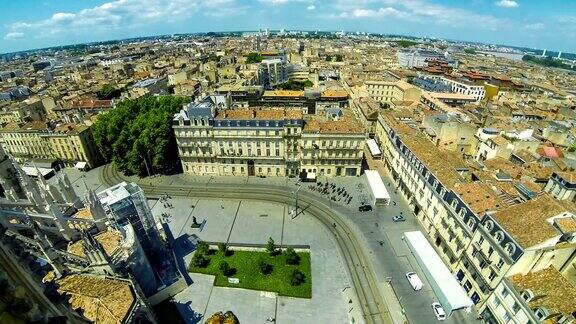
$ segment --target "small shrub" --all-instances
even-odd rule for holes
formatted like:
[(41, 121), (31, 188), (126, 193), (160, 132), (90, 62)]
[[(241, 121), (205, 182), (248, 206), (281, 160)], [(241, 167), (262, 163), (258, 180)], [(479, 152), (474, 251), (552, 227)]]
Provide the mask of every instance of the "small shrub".
[(223, 261), (219, 263), (219, 269), (222, 271), (223, 275), (228, 276), (230, 275), (231, 271), (231, 269), (228, 263), (229, 262)]
[(286, 260), (286, 264), (293, 265), (298, 265), (300, 261), (300, 257), (295, 251), (293, 248), (287, 248), (285, 252), (284, 252)]
[(207, 266), (209, 263), (209, 259), (206, 258), (204, 254), (200, 253), (195, 253), (191, 261), (192, 265), (192, 266), (197, 267), (203, 268)]
[(269, 275), (271, 272), (272, 274), (273, 266), (267, 263), (263, 260), (260, 260), (259, 263), (260, 272), (264, 275)]
[(205, 255), (208, 254), (209, 250), (209, 246), (206, 242), (202, 241), (199, 241), (196, 248), (196, 254), (201, 254)]
[(222, 242), (218, 244), (218, 250), (225, 256), (229, 255), (228, 254), (228, 248), (227, 244)]
[(300, 270), (296, 269), (292, 272), (291, 276), (291, 280), (290, 281), (292, 286), (298, 286), (305, 282), (306, 276)]
[(266, 247), (266, 251), (270, 253), (270, 255), (275, 256), (276, 254), (276, 249), (274, 240), (270, 237), (269, 238)]

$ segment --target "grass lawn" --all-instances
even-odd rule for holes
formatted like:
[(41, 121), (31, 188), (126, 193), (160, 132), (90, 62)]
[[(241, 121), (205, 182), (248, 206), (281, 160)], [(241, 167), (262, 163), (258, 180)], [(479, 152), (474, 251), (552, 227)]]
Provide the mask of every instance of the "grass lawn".
[[(203, 268), (189, 266), (189, 271), (191, 272), (215, 275), (215, 285), (218, 286), (244, 288), (256, 290), (276, 292), (280, 295), (303, 298), (311, 298), (311, 284), (312, 280), (311, 276), (310, 255), (308, 252), (299, 252), (300, 262), (298, 265), (286, 265), (284, 253), (273, 257), (268, 252), (246, 251), (230, 251), (231, 255), (225, 256), (219, 251), (212, 251), (208, 257), (210, 261), (207, 267)], [(228, 277), (224, 276), (219, 269), (219, 265), (221, 261), (226, 261), (235, 272), (231, 277), (240, 279), (240, 284), (232, 284), (228, 283)], [(297, 286), (291, 286), (291, 275), (294, 269), (299, 269), (306, 277), (305, 282)], [(260, 259), (273, 266), (272, 274), (264, 275), (260, 272), (259, 263)]]

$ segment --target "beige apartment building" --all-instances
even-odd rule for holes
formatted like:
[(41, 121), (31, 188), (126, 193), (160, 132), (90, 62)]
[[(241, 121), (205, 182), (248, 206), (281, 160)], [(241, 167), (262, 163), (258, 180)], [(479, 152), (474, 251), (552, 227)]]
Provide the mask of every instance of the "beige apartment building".
[(19, 160), (33, 159), (35, 160), (48, 159), (53, 160), (57, 159), (67, 164), (72, 166), (79, 162), (85, 162), (88, 167), (92, 168), (102, 163), (102, 158), (95, 144), (89, 127), (82, 124), (68, 124), (58, 125), (51, 130), (44, 122), (35, 121), (27, 123), (11, 123), (5, 126), (0, 132), (2, 138), (5, 151)]
[(47, 141), (52, 149), (55, 158), (59, 159), (68, 165), (73, 166), (78, 162), (85, 162), (90, 169), (100, 165), (104, 161), (94, 141), (90, 127), (83, 124), (63, 124), (55, 127), (53, 131), (47, 134), (42, 135)]
[(396, 81), (365, 81), (365, 87), (370, 96), (376, 101), (383, 103), (390, 103), (393, 101), (419, 101), (422, 94), (421, 89), (402, 80)]
[(46, 138), (41, 135), (47, 134), (49, 130), (45, 123), (40, 121), (33, 121), (26, 123), (10, 123), (0, 130), (1, 135), (3, 140), (4, 150), (19, 160), (28, 159), (53, 159), (54, 157), (52, 149)]
[(360, 173), (363, 146), (365, 138), (363, 130), (358, 123), (349, 119), (333, 120), (327, 117), (309, 116), (305, 119), (300, 108), (278, 108), (256, 109), (252, 108), (218, 109), (219, 105), (215, 98), (208, 98), (201, 102), (190, 105), (174, 116), (173, 125), (184, 173), (199, 175), (266, 176), (298, 176), (303, 172), (315, 175), (335, 176), (356, 175)]
[[(384, 112), (379, 116), (376, 132), (376, 140), (381, 148), (383, 161), (402, 194), (407, 198), (413, 211), (432, 244), (449, 269), (458, 280), (478, 310), (496, 318), (497, 314), (486, 308), (486, 301), (506, 277), (540, 270), (551, 266), (569, 276), (573, 276), (576, 251), (576, 218), (573, 208), (545, 194), (523, 201), (508, 199), (506, 193), (498, 188), (505, 186), (514, 187), (515, 183), (502, 184), (495, 180), (478, 180), (461, 157), (461, 153), (439, 149), (418, 130), (409, 126), (389, 112)], [(501, 318), (494, 323), (509, 323)]]

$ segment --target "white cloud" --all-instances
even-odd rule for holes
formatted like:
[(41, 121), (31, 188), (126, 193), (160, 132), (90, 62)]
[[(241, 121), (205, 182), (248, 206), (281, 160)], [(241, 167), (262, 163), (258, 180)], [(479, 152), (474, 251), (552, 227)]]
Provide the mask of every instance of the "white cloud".
[(398, 17), (402, 18), (407, 14), (394, 8), (390, 7), (380, 8), (376, 10), (370, 9), (354, 9), (348, 12), (342, 12), (339, 17), (346, 18), (378, 18), (390, 16), (394, 17)]
[(310, 10), (315, 10), (316, 8), (317, 7), (313, 4), (310, 5), (305, 9)]
[(519, 6), (518, 2), (514, 0), (500, 0), (495, 3), (497, 6), (507, 8), (515, 8)]
[(12, 40), (24, 37), (24, 33), (20, 32), (10, 32), (5, 35), (4, 39), (8, 40)]
[(276, 5), (282, 5), (290, 3), (294, 3), (298, 2), (305, 3), (310, 3), (314, 1), (312, 0), (258, 0), (258, 2), (262, 3), (262, 4), (275, 6)]
[(146, 25), (151, 23), (183, 20), (200, 12), (205, 16), (217, 16), (237, 14), (243, 12), (243, 7), (238, 6), (234, 0), (212, 0), (208, 1), (200, 0), (112, 0), (101, 5), (80, 10), (76, 12), (61, 12), (55, 13), (48, 19), (37, 21), (14, 23), (8, 26), (8, 32), (4, 37), (13, 39), (30, 31), (37, 37), (56, 35), (62, 33), (73, 33), (107, 31), (115, 29), (124, 29)]
[[(439, 24), (448, 25), (452, 27), (469, 27), (471, 22), (482, 22), (479, 26), (489, 29), (498, 29), (504, 22), (490, 15), (485, 15), (458, 8), (430, 3), (428, 0), (335, 0), (332, 7), (341, 14), (326, 14), (322, 17), (335, 19), (340, 18), (376, 18), (391, 17), (414, 22)], [(383, 4), (387, 7), (376, 7)]]
[(528, 24), (524, 26), (525, 29), (534, 30), (541, 30), (545, 28), (545, 24), (540, 22), (537, 23), (529, 24)]

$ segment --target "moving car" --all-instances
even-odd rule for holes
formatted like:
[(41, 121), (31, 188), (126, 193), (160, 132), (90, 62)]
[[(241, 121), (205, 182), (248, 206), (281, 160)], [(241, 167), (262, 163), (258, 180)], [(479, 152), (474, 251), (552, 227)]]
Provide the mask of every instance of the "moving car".
[(423, 288), (423, 283), (415, 272), (407, 272), (405, 276), (414, 290), (417, 291)]
[(396, 215), (398, 216), (394, 216), (393, 219), (394, 222), (400, 222), (405, 221), (405, 220), (404, 216), (400, 215)]
[(362, 205), (359, 207), (359, 211), (363, 212), (370, 211), (372, 210), (372, 206), (370, 205)]
[(431, 305), (434, 311), (435, 317), (436, 315), (437, 320), (441, 321), (446, 319), (446, 314), (442, 307), (440, 303), (435, 302)]

